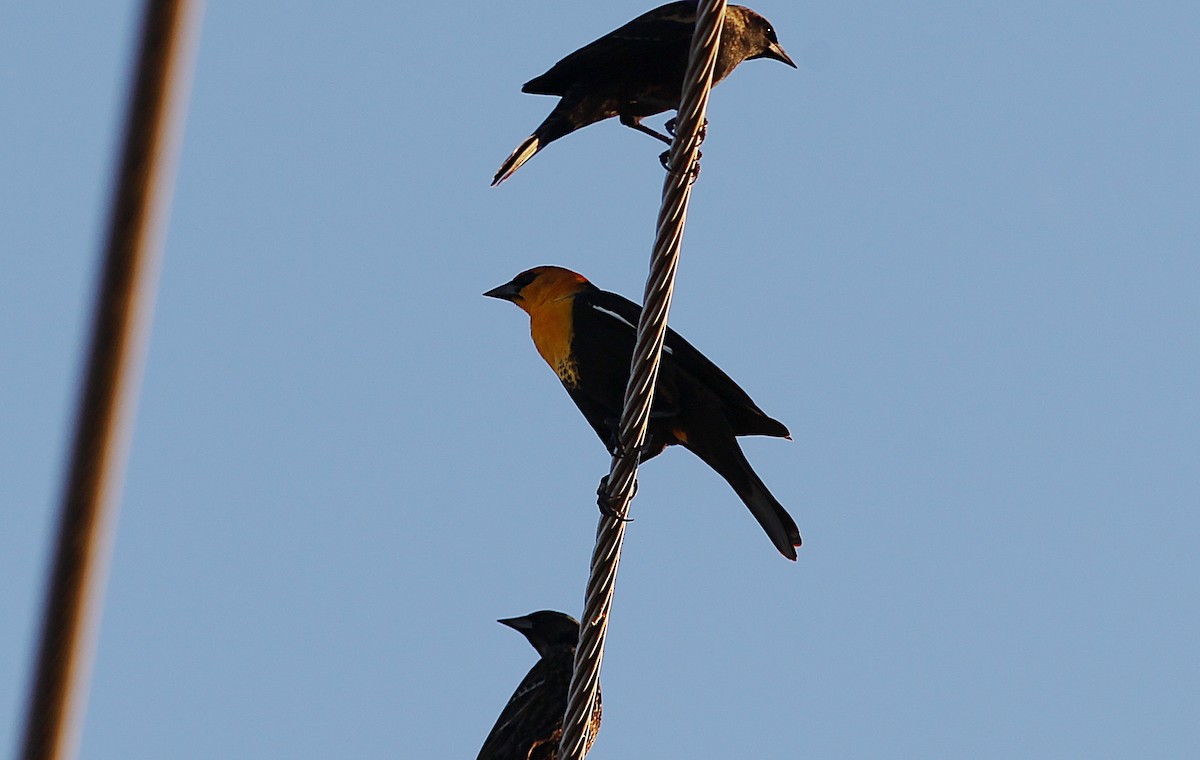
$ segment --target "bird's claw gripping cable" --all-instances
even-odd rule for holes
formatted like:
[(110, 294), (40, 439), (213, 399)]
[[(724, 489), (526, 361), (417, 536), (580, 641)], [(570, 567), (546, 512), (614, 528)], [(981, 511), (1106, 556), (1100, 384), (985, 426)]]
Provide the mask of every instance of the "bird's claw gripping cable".
[[(700, 160), (703, 154), (699, 151), (696, 151), (696, 158), (689, 169), (685, 172), (689, 179), (689, 185), (694, 184), (699, 178), (701, 169), (700, 164)], [(659, 160), (664, 170), (671, 171), (669, 164), (670, 149), (660, 154)]]
[[(622, 516), (618, 511), (608, 495), (608, 475), (602, 476), (597, 491), (597, 505), (601, 513), (606, 516), (626, 523), (633, 522), (633, 519)], [(638, 485), (636, 479), (633, 484), (633, 488), (630, 499), (636, 496)]]
[[(664, 126), (668, 134), (673, 138), (676, 136), (676, 132), (678, 117), (676, 116), (665, 122)], [(707, 135), (708, 119), (705, 118), (697, 134), (697, 146), (703, 144)]]

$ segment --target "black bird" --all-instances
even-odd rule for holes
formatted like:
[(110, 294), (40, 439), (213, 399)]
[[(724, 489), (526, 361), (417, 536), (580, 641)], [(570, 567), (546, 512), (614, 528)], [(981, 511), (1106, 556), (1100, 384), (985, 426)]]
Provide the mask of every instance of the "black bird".
[[(659, 6), (562, 59), (545, 73), (522, 86), (522, 92), (559, 96), (561, 100), (533, 134), (518, 146), (497, 171), (491, 185), (500, 184), (547, 144), (590, 124), (618, 115), (621, 123), (669, 143), (672, 139), (640, 123), (642, 118), (678, 108), (697, 12), (697, 0), (683, 1)], [(755, 11), (742, 6), (728, 4), (712, 83), (714, 87), (745, 59), (768, 58), (796, 66), (780, 45), (771, 24)]]
[[(552, 368), (585, 418), (612, 453), (617, 448), (617, 435), (641, 307), (619, 295), (599, 289), (577, 273), (558, 267), (549, 266), (533, 268), (483, 295), (510, 301), (529, 314), (533, 341), (540, 355)], [(802, 538), (794, 521), (753, 470), (737, 442), (737, 436), (758, 435), (791, 438), (785, 425), (765, 414), (731, 378), (673, 330), (668, 329), (645, 443), (639, 456), (642, 462), (654, 457), (670, 445), (683, 445), (724, 478), (747, 506), (780, 553), (794, 561)]]
[[(477, 760), (557, 760), (579, 629), (578, 621), (557, 611), (538, 611), (525, 616), (497, 621), (522, 633), (542, 657), (530, 670), (509, 700), (484, 743)], [(597, 693), (597, 702), (591, 718), (589, 749), (600, 727), (601, 715), (600, 699)]]

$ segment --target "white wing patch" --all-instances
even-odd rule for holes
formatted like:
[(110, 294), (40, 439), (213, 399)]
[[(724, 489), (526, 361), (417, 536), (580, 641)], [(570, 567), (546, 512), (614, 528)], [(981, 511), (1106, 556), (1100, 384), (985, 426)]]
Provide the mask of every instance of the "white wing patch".
[[(632, 329), (636, 333), (637, 327), (619, 314), (615, 312), (592, 303), (592, 308), (602, 313), (607, 315)], [(672, 349), (664, 344), (663, 348), (663, 352), (669, 355), (673, 353)]]
[(617, 313), (594, 304), (592, 304), (592, 308), (613, 318), (625, 325), (636, 331), (636, 326)]

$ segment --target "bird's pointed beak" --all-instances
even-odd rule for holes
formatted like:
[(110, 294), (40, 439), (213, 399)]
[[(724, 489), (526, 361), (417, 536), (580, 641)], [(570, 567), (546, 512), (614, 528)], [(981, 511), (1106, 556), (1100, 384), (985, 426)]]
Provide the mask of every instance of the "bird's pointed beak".
[[(518, 291), (514, 286), (512, 282), (509, 282), (485, 292), (482, 296), (495, 298), (503, 300), (512, 301), (518, 295)], [(502, 623), (509, 624), (509, 621), (501, 620)]]
[(771, 42), (768, 47), (761, 57), (769, 58), (786, 64), (794, 68), (798, 68), (796, 64), (781, 46), (776, 42)]
[(523, 633), (527, 632), (532, 629), (532, 624), (528, 617), (519, 617), (508, 619), (499, 619), (497, 622)]

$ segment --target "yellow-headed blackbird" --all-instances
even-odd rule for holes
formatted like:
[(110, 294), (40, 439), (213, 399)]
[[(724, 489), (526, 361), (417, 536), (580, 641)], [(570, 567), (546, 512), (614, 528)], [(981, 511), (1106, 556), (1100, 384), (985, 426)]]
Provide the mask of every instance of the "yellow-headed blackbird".
[[(560, 379), (573, 400), (611, 452), (617, 448), (617, 435), (641, 307), (619, 295), (598, 289), (577, 272), (546, 265), (529, 270), (483, 295), (511, 301), (530, 315), (532, 337), (538, 351)], [(667, 445), (680, 444), (694, 453), (729, 483), (758, 521), (779, 551), (793, 561), (802, 538), (793, 519), (757, 476), (737, 443), (736, 436), (757, 435), (791, 438), (785, 425), (766, 415), (732, 379), (673, 330), (668, 329), (645, 443), (640, 455), (642, 462), (660, 453)]]
[[(697, 12), (697, 0), (668, 3), (648, 12), (565, 57), (545, 73), (522, 86), (522, 92), (559, 96), (561, 100), (533, 134), (520, 144), (504, 162), (493, 179), (493, 186), (499, 184), (549, 143), (590, 124), (619, 115), (620, 122), (669, 143), (671, 139), (639, 123), (642, 118), (678, 108)], [(768, 58), (796, 66), (779, 44), (775, 31), (764, 17), (743, 6), (728, 4), (712, 83), (714, 87), (745, 59)]]
[[(532, 667), (506, 705), (483, 745), (477, 760), (556, 760), (562, 732), (562, 723), (567, 704), (575, 650), (579, 634), (579, 624), (575, 619), (557, 611), (538, 611), (525, 616), (497, 621), (522, 633), (542, 658)], [(590, 735), (593, 742), (600, 726), (601, 706), (598, 693), (596, 705), (591, 717)]]

